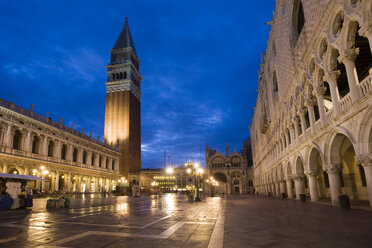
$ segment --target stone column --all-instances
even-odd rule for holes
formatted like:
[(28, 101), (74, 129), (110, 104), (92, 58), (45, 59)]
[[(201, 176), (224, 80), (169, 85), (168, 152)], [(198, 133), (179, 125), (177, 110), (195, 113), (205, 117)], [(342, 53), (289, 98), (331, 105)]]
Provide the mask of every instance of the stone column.
[(27, 152), (32, 152), (32, 144), (31, 135), (31, 131), (27, 131), (27, 135), (26, 136), (24, 150)]
[(76, 192), (81, 192), (81, 176), (80, 174), (77, 178), (76, 188)]
[(46, 136), (44, 138), (43, 136), (42, 143), (42, 147), (41, 154), (47, 156), (48, 154), (48, 140)]
[(300, 194), (304, 194), (304, 186), (303, 179), (302, 175), (299, 175), (294, 178), (295, 182), (296, 199), (300, 199)]
[(55, 191), (58, 191), (59, 187), (59, 180), (60, 174), (57, 170), (56, 174), (55, 187)]
[(275, 194), (278, 198), (280, 195), (279, 182), (276, 182), (275, 185)]
[(328, 167), (327, 171), (329, 178), (331, 193), (332, 204), (338, 204), (339, 202), (338, 197), (340, 194), (341, 196), (340, 174), (339, 176), (340, 172), (341, 165), (337, 164), (338, 165), (332, 165)]
[(285, 188), (285, 181), (281, 180), (283, 181), (280, 181), (279, 186), (280, 184), (280, 193), (283, 194), (281, 193), (286, 193)]
[(298, 117), (296, 117), (293, 119), (293, 123), (295, 132), (296, 139), (297, 138), (300, 136), (299, 129), (299, 124), (298, 120), (299, 121)]
[(333, 108), (334, 110), (334, 116), (336, 117), (342, 111), (341, 109), (339, 92), (337, 82), (337, 80), (340, 74), (340, 71), (333, 71), (326, 73), (326, 75), (322, 78), (327, 82), (328, 82), (330, 89), (331, 96)]
[(26, 168), (25, 166), (24, 175), (28, 175), (29, 174), (29, 170), (27, 166)]
[(318, 105), (320, 118), (322, 125), (325, 125), (326, 123), (326, 118), (324, 106), (324, 94), (326, 90), (327, 89), (323, 86), (318, 86), (320, 87), (315, 88), (313, 92), (314, 95), (316, 96)]
[(316, 177), (317, 173), (313, 172), (309, 172), (308, 171), (307, 176), (309, 180), (309, 189), (310, 193), (311, 201), (315, 202), (319, 201), (318, 194), (317, 186), (317, 182)]
[(90, 176), (87, 177), (86, 186), (86, 192), (90, 192), (91, 190), (91, 180)]
[(305, 109), (301, 109), (298, 113), (299, 117), (300, 115), (301, 123), (301, 129), (303, 134), (305, 134), (306, 128), (307, 130), (307, 125), (305, 117)]
[(315, 125), (316, 119), (315, 121), (314, 104), (313, 99), (307, 99), (305, 103), (306, 108), (307, 107), (309, 114), (310, 125), (312, 133), (314, 133), (315, 129)]
[(4, 164), (3, 167), (3, 173), (8, 173), (8, 168), (7, 164)]
[(68, 173), (67, 180), (67, 191), (70, 192), (71, 190), (71, 173)]
[(55, 142), (54, 152), (53, 150), (53, 156), (57, 158), (61, 158), (61, 141), (57, 140)]
[(5, 135), (5, 146), (7, 147), (11, 147), (11, 145), (12, 131), (11, 133), (12, 126), (8, 124), (7, 129)]
[(345, 65), (350, 92), (352, 100), (353, 103), (359, 100), (360, 96), (361, 96), (359, 87), (358, 86), (359, 82), (357, 72), (355, 65), (355, 60), (357, 56), (359, 53), (359, 48), (353, 48), (344, 51), (343, 50), (341, 54), (338, 58), (338, 60), (341, 64), (341, 62)]
[(285, 132), (286, 148), (287, 147), (289, 146), (289, 137), (287, 132)]
[(287, 187), (288, 198), (291, 199), (293, 198), (293, 192), (292, 187), (293, 189), (292, 180), (290, 178), (288, 179), (286, 179), (286, 183)]
[(372, 155), (370, 154), (366, 154), (364, 155), (360, 155), (356, 157), (356, 159), (357, 163), (362, 165), (364, 169), (367, 186), (368, 195), (370, 207), (372, 207)]
[(290, 136), (291, 144), (293, 144), (295, 140), (294, 133), (294, 129), (292, 124), (289, 129)]

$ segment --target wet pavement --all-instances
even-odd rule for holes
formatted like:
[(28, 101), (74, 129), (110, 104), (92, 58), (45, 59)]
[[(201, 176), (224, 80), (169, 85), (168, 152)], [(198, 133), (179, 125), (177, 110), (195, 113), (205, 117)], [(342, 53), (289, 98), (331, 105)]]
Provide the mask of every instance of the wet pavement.
[(143, 196), (139, 198), (128, 197), (84, 198), (71, 199), (71, 209), (63, 209), (45, 210), (46, 199), (37, 199), (32, 210), (14, 210), (0, 211), (0, 247), (138, 247), (206, 247), (210, 248), (261, 247), (372, 247), (372, 212), (358, 209), (345, 210), (335, 206), (270, 197), (250, 195), (239, 196), (206, 198), (201, 202), (188, 203), (186, 195), (165, 194), (161, 196)]
[(188, 203), (186, 195), (165, 194), (161, 196), (145, 196), (138, 198), (129, 197), (83, 198), (71, 199), (70, 209), (45, 210), (46, 199), (36, 199), (32, 210), (25, 209), (0, 211), (0, 247), (196, 247), (208, 247), (217, 218), (224, 200), (218, 197), (208, 198), (201, 202)]
[(340, 207), (317, 203), (308, 202), (270, 197), (250, 195), (229, 197), (226, 199), (224, 230), (224, 247), (234, 248), (241, 247), (308, 247), (315, 248), (322, 247), (327, 248), (338, 247), (363, 248), (372, 247), (372, 212), (359, 209), (341, 209)]

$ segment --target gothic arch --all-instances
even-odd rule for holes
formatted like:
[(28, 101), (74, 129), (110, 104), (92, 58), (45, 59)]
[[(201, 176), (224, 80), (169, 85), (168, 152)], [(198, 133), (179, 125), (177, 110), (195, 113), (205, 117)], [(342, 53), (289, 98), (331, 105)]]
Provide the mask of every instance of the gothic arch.
[(339, 126), (337, 126), (333, 132), (327, 137), (325, 144), (326, 144), (325, 149), (325, 161), (327, 161), (329, 165), (340, 164), (342, 164), (341, 157), (338, 150), (343, 142), (345, 137), (350, 140), (356, 154), (360, 154), (357, 148), (357, 143), (353, 135), (350, 131), (343, 127)]

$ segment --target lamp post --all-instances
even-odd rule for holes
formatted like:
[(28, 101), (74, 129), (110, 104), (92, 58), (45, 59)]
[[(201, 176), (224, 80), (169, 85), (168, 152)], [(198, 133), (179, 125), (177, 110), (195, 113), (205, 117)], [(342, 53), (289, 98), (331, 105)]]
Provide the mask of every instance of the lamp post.
[(196, 201), (201, 201), (199, 191), (200, 177), (204, 172), (204, 171), (200, 166), (198, 163), (193, 163), (193, 162), (189, 160), (185, 165), (187, 168), (187, 170), (186, 170), (189, 175), (193, 176), (194, 183), (194, 187), (196, 190), (195, 202)]
[[(42, 178), (45, 179), (45, 175), (49, 173), (49, 171), (44, 169), (46, 168), (43, 166), (40, 167), (41, 170)], [(45, 183), (43, 179), (40, 185), (40, 191), (41, 193), (44, 188), (44, 183)]]
[(173, 171), (173, 168), (170, 167), (166, 169), (166, 174), (170, 175), (167, 177), (167, 184), (169, 191), (171, 191), (170, 188), (171, 190), (170, 183), (170, 177), (173, 173), (174, 169)]
[(211, 177), (205, 181), (210, 185), (210, 189), (211, 193), (210, 191), (212, 197), (214, 196), (214, 192), (213, 194), (214, 188), (215, 186), (219, 186), (219, 183), (212, 177)]

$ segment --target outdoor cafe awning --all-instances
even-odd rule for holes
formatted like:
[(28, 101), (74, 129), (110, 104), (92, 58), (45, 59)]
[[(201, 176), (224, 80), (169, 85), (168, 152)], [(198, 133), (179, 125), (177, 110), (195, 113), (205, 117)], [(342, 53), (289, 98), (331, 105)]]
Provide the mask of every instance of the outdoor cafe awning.
[(35, 176), (29, 175), (10, 174), (6, 173), (0, 173), (0, 178), (9, 178), (25, 180), (46, 180)]

